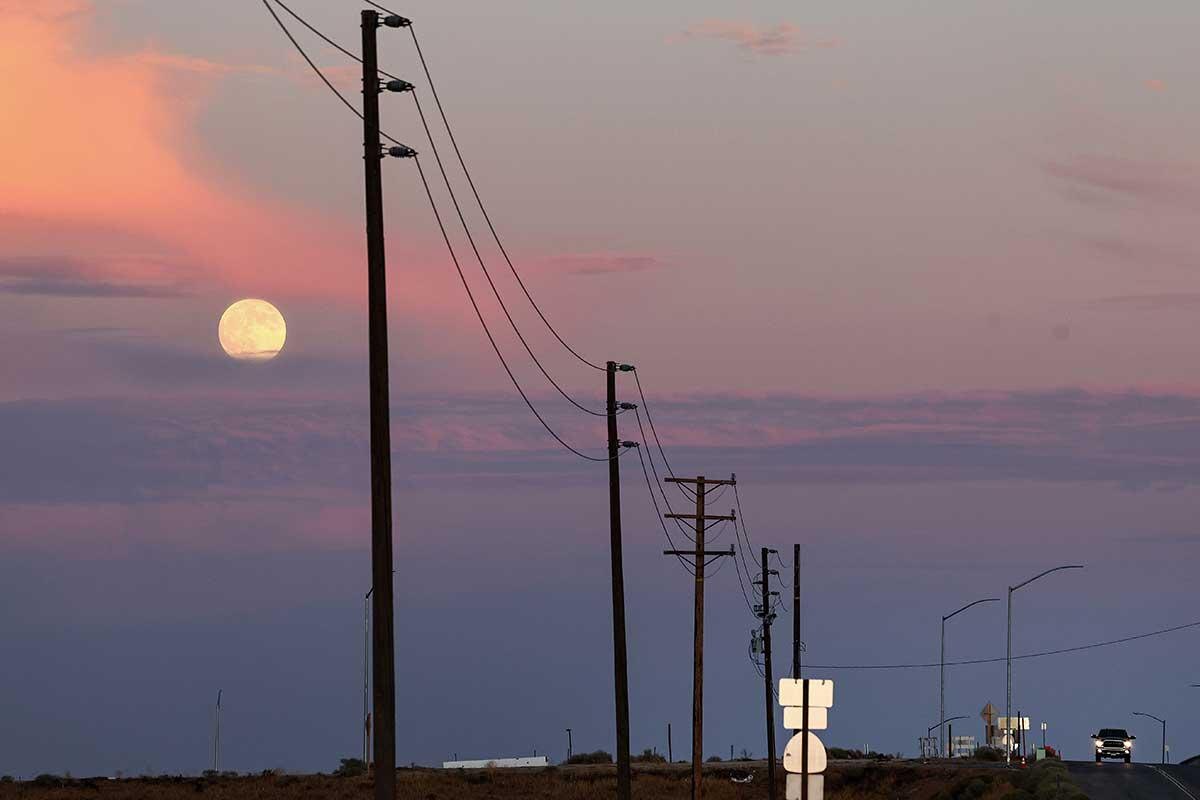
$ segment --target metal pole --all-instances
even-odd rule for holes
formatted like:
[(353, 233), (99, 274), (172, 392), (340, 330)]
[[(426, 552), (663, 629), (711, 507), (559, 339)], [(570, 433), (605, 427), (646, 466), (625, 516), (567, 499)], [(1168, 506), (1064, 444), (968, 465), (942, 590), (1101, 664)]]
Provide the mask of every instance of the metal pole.
[(776, 794), (775, 765), (776, 761), (772, 661), (771, 628), (771, 611), (770, 602), (768, 556), (771, 551), (765, 547), (761, 547), (761, 587), (765, 672), (765, 698), (767, 725), (768, 800), (775, 800)]
[(373, 660), (375, 800), (393, 800), (395, 793), (395, 689), (392, 570), (393, 564), (390, 425), (387, 326), (387, 307), (381, 164), (382, 152), (379, 123), (379, 76), (377, 62), (377, 31), (380, 23), (377, 11), (364, 9), (361, 13), (365, 186), (368, 275), (368, 313), (372, 518)]
[(369, 690), (369, 654), (370, 632), (370, 598), (373, 592), (373, 586), (364, 596), (364, 640), (363, 663), (363, 714), (362, 718), (363, 734), (363, 760), (365, 765), (369, 766), (370, 762), (369, 746), (370, 742), (370, 715), (368, 698)]
[[(1008, 728), (1012, 728), (1011, 709), (1011, 666), (1012, 644), (1012, 601), (1013, 587), (1008, 587), (1007, 635), (1006, 656), (1006, 724)], [(1006, 757), (1005, 757), (1006, 765), (1011, 765), (1012, 736), (1010, 732), (1005, 740)]]
[(801, 676), (801, 629), (800, 606), (800, 578), (801, 574), (800, 563), (800, 546), (797, 542), (793, 547), (793, 605), (792, 678), (798, 680)]
[(672, 734), (671, 722), (668, 722), (667, 727), (668, 761), (669, 763), (673, 763)]
[(213, 765), (212, 769), (214, 773), (218, 771), (219, 767), (220, 733), (220, 717), (222, 692), (219, 688), (215, 707), (214, 726), (213, 753)]
[(953, 757), (953, 746), (952, 723), (947, 723), (947, 734), (946, 741), (949, 748), (948, 753), (944, 751), (943, 755), (949, 757)]
[(617, 410), (615, 376), (618, 364), (609, 360), (606, 365), (607, 418), (608, 448), (611, 568), (614, 650), (614, 678), (617, 749), (617, 800), (629, 800), (631, 796), (631, 779), (629, 729), (628, 678), (622, 544), (620, 482), (618, 453), (619, 445), (616, 416)]
[(572, 732), (572, 728), (566, 728), (567, 738), (568, 738), (567, 759), (568, 763), (570, 761), (573, 755)]
[[(941, 624), (941, 639), (939, 669), (940, 678), (939, 683), (939, 724), (945, 724), (945, 629), (946, 617), (943, 617)], [(939, 748), (941, 755), (945, 756), (945, 749), (942, 743), (942, 733), (939, 729)]]
[[(1008, 615), (1007, 638), (1006, 671), (1006, 714), (1009, 726), (1012, 727), (1011, 708), (1011, 698), (1012, 624), (1012, 594), (1017, 590), (1053, 572), (1070, 569), (1082, 569), (1084, 565), (1062, 565), (1044, 571), (1017, 585), (1008, 587)], [(1006, 765), (1011, 764), (1011, 754), (1012, 740), (1006, 749)]]
[(700, 800), (702, 788), (702, 761), (703, 741), (702, 737), (703, 719), (703, 644), (705, 541), (705, 505), (706, 493), (704, 476), (697, 476), (696, 483), (695, 561), (694, 642), (692, 765), (692, 800)]

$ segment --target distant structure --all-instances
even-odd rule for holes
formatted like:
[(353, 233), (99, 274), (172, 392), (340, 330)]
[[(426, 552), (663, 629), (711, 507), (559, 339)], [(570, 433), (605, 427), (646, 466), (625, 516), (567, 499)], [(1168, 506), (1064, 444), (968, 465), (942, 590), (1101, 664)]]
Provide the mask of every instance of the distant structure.
[(538, 756), (536, 757), (488, 759), (446, 761), (442, 763), (442, 769), (473, 769), (496, 768), (514, 768), (547, 767), (549, 763), (546, 756)]

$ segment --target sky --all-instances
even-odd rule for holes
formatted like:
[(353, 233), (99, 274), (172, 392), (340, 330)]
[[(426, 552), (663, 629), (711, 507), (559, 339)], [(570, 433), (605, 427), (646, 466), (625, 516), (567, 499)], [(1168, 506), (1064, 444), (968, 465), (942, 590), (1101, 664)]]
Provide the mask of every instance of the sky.
[[(752, 545), (778, 548), (786, 584), (794, 542), (803, 545), (803, 634), (812, 675), (837, 681), (826, 744), (912, 754), (937, 713), (937, 669), (851, 670), (843, 666), (936, 662), (941, 616), (1061, 563), (1083, 563), (1014, 595), (1014, 653), (1072, 647), (1200, 621), (1193, 566), (1200, 553), (1200, 387), (1192, 348), (1200, 304), (1200, 130), (1191, 3), (921, 4), (904, 8), (861, 2), (473, 4), (415, 1), (406, 5), (467, 164), (514, 265), (560, 335), (588, 359), (634, 363), (674, 472), (736, 477)], [(0, 774), (196, 773), (210, 764), (213, 701), (223, 691), (222, 765), (233, 770), (329, 770), (361, 749), (363, 597), (371, 579), (361, 124), (309, 71), (259, 1), (0, 0), (0, 205), (0, 708)], [(562, 759), (570, 726), (576, 750), (614, 749), (606, 468), (561, 450), (525, 408), (483, 334), (447, 254), (412, 160), (385, 161), (395, 526), (399, 762), (541, 754)], [(1095, 728), (1129, 727), (1145, 759), (1157, 755), (1157, 729), (1134, 710), (1168, 718), (1174, 758), (1200, 754), (1200, 628), (1112, 647), (1015, 663), (1013, 703), (1071, 757), (1085, 758)], [(636, 454), (621, 459), (633, 749), (664, 749), (671, 722), (677, 759), (689, 755), (692, 578), (672, 560)], [(751, 618), (731, 559), (707, 584), (705, 755), (765, 751), (762, 681), (747, 656)], [(586, 454), (602, 453), (604, 426), (566, 403), (535, 369), (506, 323), (463, 235), (409, 96), (382, 95), (385, 130), (418, 150), (466, 277), (517, 379), (557, 433)], [(545, 368), (586, 407), (602, 406), (602, 377), (561, 349), (523, 297), (454, 163), (446, 167), (497, 288)], [(287, 346), (269, 363), (234, 362), (216, 340), (222, 310), (245, 296), (270, 300), (287, 319)], [(981, 736), (980, 708), (1004, 703), (1003, 663), (949, 668), (946, 714), (968, 716), (954, 731)], [(1004, 655), (1003, 603), (982, 605), (948, 622), (948, 659)], [(407, 30), (380, 31), (382, 65), (414, 83), (427, 115), (436, 109)], [(358, 49), (358, 4), (294, 0), (288, 4), (335, 40)], [(360, 87), (356, 64), (293, 25), (315, 62), (354, 104)], [(776, 672), (790, 665), (791, 608), (781, 608), (775, 635)], [(633, 419), (621, 416), (622, 438), (643, 440)], [(451, 158), (445, 133), (431, 116), (436, 144)], [(620, 399), (642, 403), (626, 374)]]

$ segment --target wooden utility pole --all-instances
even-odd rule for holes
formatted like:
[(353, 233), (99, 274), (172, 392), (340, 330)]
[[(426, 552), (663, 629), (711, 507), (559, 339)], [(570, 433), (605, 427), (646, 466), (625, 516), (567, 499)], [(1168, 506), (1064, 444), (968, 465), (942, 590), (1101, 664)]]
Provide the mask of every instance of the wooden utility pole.
[(733, 546), (727, 551), (719, 551), (706, 555), (705, 548), (705, 534), (709, 522), (734, 521), (735, 515), (708, 515), (705, 508), (707, 487), (736, 484), (734, 480), (707, 480), (703, 475), (695, 478), (665, 478), (666, 482), (694, 485), (696, 500), (696, 514), (665, 514), (669, 519), (689, 519), (695, 521), (695, 551), (665, 550), (664, 555), (682, 556), (687, 555), (694, 556), (695, 588), (694, 631), (693, 718), (692, 768), (692, 799), (697, 800), (701, 797), (703, 750), (703, 636), (704, 610), (704, 573), (710, 557), (714, 559), (734, 555)]
[(793, 606), (792, 677), (795, 681), (801, 679), (801, 656), (802, 644), (801, 639), (800, 592), (800, 545), (796, 543), (793, 550)]
[[(377, 32), (381, 24), (399, 28), (409, 24), (405, 18), (390, 15), (382, 21), (375, 10), (361, 11), (362, 45), (362, 75), (368, 294), (368, 315), (372, 548), (372, 649), (375, 786), (375, 800), (393, 800), (395, 793), (395, 688), (393, 606), (393, 555), (391, 489), (391, 463), (386, 280), (381, 165), (384, 156), (379, 121), (379, 96), (381, 88), (377, 59)], [(395, 147), (386, 152), (397, 157), (415, 157), (415, 152), (405, 147)]]
[(768, 554), (778, 552), (765, 547), (761, 549), (761, 611), (759, 615), (762, 620), (765, 663), (765, 701), (767, 725), (768, 800), (775, 800), (776, 794), (775, 768), (776, 764), (773, 676), (772, 665), (771, 625), (775, 616), (772, 611), (772, 596), (779, 593), (770, 591), (769, 579), (772, 574), (778, 575), (777, 571), (768, 569)]
[(623, 575), (619, 450), (623, 443), (618, 439), (617, 418), (618, 404), (616, 398), (615, 376), (617, 371), (631, 371), (631, 366), (608, 361), (606, 365), (606, 379), (610, 520), (610, 540), (614, 653), (614, 675), (617, 763), (617, 800), (631, 800), (631, 784), (627, 648)]

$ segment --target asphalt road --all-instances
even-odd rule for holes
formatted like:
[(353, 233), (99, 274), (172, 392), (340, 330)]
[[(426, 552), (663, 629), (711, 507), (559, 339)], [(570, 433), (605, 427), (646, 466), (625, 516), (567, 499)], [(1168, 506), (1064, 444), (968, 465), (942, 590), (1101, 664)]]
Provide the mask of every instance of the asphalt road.
[(1107, 761), (1099, 764), (1092, 762), (1067, 762), (1068, 769), (1073, 779), (1092, 800), (1200, 800), (1200, 768), (1175, 766), (1160, 767), (1146, 764), (1127, 764)]

